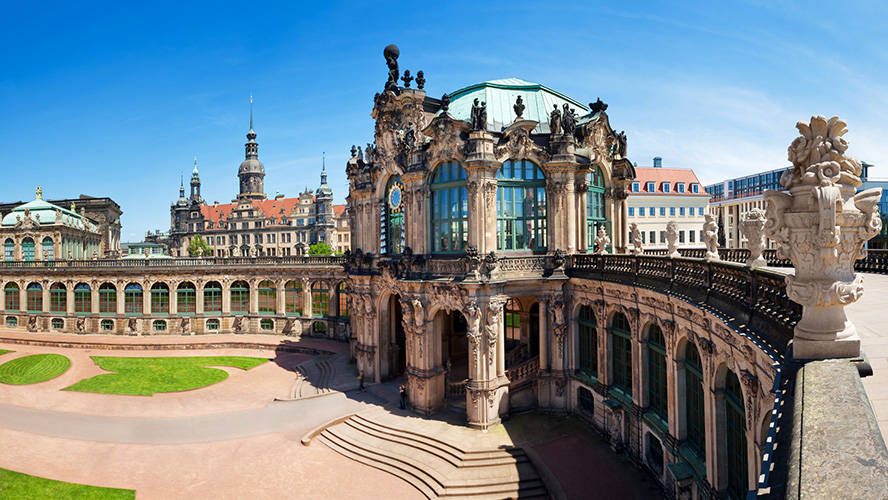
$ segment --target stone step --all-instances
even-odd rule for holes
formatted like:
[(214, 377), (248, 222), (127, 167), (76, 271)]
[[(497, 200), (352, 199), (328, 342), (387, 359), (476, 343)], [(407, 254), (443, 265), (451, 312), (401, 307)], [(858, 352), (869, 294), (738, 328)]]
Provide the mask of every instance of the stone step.
[(505, 485), (488, 485), (457, 487), (448, 487), (446, 493), (442, 498), (469, 498), (476, 499), (487, 498), (494, 499), (515, 498), (548, 497), (548, 492), (543, 481), (540, 478), (535, 480), (523, 480), (518, 483), (512, 483)]
[(320, 356), (315, 356), (308, 360), (295, 366), (294, 369), (297, 373), (297, 379), (291, 391), (291, 399), (295, 399), (314, 396), (331, 392), (330, 386), (335, 375), (335, 369), (330, 361), (331, 356), (325, 355)]
[(339, 438), (326, 430), (318, 436), (320, 441), (338, 453), (348, 458), (371, 467), (382, 470), (402, 479), (413, 486), (429, 499), (438, 498), (445, 493), (444, 487), (438, 483), (421, 469), (408, 463), (404, 463), (381, 453), (369, 452)]

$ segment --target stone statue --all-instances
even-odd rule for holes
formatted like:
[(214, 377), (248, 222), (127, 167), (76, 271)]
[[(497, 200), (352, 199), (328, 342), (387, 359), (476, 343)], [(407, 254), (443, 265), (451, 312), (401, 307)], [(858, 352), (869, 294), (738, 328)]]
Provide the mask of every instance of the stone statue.
[(611, 426), (609, 430), (611, 435), (611, 442), (612, 446), (618, 449), (622, 447), (623, 443), (622, 420), (622, 412), (617, 410), (612, 410), (611, 413), (612, 417), (611, 422)]
[(593, 114), (598, 113), (607, 109), (608, 105), (602, 101), (601, 101), (600, 97), (593, 103), (589, 104), (590, 109)]
[(421, 70), (417, 72), (416, 79), (417, 88), (420, 90), (423, 90), (425, 82), (424, 75), (423, 71)]
[(395, 44), (390, 44), (384, 48), (384, 55), (389, 72), (388, 75), (388, 80), (385, 86), (386, 90), (397, 91), (397, 81), (400, 74), (397, 60), (399, 56), (399, 49)]
[(287, 319), (284, 326), (282, 330), (282, 334), (285, 335), (289, 335), (293, 334), (295, 322), (293, 318), (287, 318)]
[(666, 228), (667, 248), (667, 256), (675, 258), (682, 257), (677, 247), (678, 236), (678, 227), (676, 221), (672, 220), (667, 222)]
[(352, 152), (352, 158), (356, 158), (362, 160), (363, 160), (363, 153), (361, 148), (359, 145), (356, 149), (354, 145), (352, 148), (351, 154)]
[(604, 225), (598, 226), (598, 231), (594, 241), (595, 245), (595, 253), (601, 255), (607, 254), (607, 246), (611, 243), (611, 239), (608, 236)]
[(549, 115), (549, 131), (553, 135), (557, 135), (561, 133), (561, 111), (558, 111), (558, 106), (556, 103), (555, 107)]
[(479, 99), (475, 97), (471, 110), (471, 123), (473, 131), (477, 131), (486, 130), (487, 122), (486, 102), (481, 102), (479, 105)]
[(719, 260), (718, 247), (718, 226), (712, 214), (706, 214), (703, 227), (704, 237), (704, 241), (706, 248), (705, 260)]
[(750, 253), (749, 257), (746, 261), (746, 265), (752, 267), (766, 267), (767, 263), (762, 254), (765, 244), (765, 237), (764, 230), (767, 219), (765, 212), (761, 209), (755, 208), (745, 213), (741, 218), (740, 230), (747, 239)]
[(190, 333), (190, 318), (186, 317), (183, 317), (180, 322), (180, 329), (182, 333)]
[(85, 330), (85, 318), (81, 317), (78, 317), (77, 321), (76, 326), (78, 332), (84, 332)]
[(242, 316), (236, 316), (234, 321), (233, 324), (233, 330), (235, 333), (239, 333), (243, 331), (243, 326), (242, 322), (243, 320)]
[(630, 234), (632, 243), (634, 247), (632, 253), (636, 255), (639, 255), (643, 253), (643, 248), (642, 244), (641, 233), (636, 222), (630, 223)]
[(409, 88), (410, 84), (413, 80), (413, 78), (410, 74), (410, 72), (408, 68), (404, 73), (402, 79), (405, 88)]
[(525, 110), (525, 106), (522, 99), (521, 95), (518, 95), (515, 103), (513, 107), (516, 115), (516, 121), (523, 118), (523, 111)]
[(424, 309), (421, 301), (417, 299), (413, 299), (411, 303), (413, 311), (413, 315), (414, 323), (417, 328), (422, 328), (425, 322)]
[(480, 332), (480, 328), (481, 310), (473, 300), (466, 309), (467, 331), (468, 335), (476, 340)]
[(794, 140), (788, 149), (788, 158), (793, 164), (791, 171), (783, 176), (780, 182), (788, 191), (765, 190), (764, 196), (768, 203), (765, 234), (778, 243), (777, 258), (791, 258), (796, 274), (786, 277), (786, 291), (789, 298), (803, 306), (802, 315), (793, 332), (793, 358), (843, 358), (860, 356), (860, 338), (854, 325), (848, 320), (844, 307), (858, 299), (863, 294), (863, 277), (854, 272), (854, 262), (867, 256), (866, 242), (882, 230), (882, 222), (876, 206), (881, 196), (881, 187), (855, 193), (861, 184), (862, 162), (847, 155), (848, 141), (842, 136), (847, 133), (846, 123), (837, 117), (816, 115), (808, 122), (798, 122), (796, 126), (801, 135)]
[(441, 108), (440, 108), (443, 113), (447, 113), (449, 109), (450, 98), (448, 94), (444, 93), (442, 97), (441, 102)]
[(135, 318), (130, 318), (127, 325), (127, 331), (130, 333), (137, 333), (138, 328), (137, 327), (137, 319)]
[(373, 148), (371, 144), (367, 142), (367, 146), (364, 152), (364, 162), (365, 164), (369, 164), (373, 163), (372, 157), (373, 153)]
[(415, 146), (416, 132), (414, 127), (413, 122), (409, 122), (406, 128), (403, 132), (403, 136), (402, 140), (406, 150), (409, 152), (414, 150)]
[(613, 155), (616, 158), (625, 158), (627, 153), (627, 139), (624, 131), (620, 131), (622, 132), (615, 134), (615, 141)]
[(575, 132), (576, 126), (576, 119), (574, 114), (574, 110), (569, 108), (569, 104), (565, 103), (563, 106), (563, 111), (561, 119), (561, 125), (564, 135), (569, 136), (573, 136)]
[(355, 145), (352, 145), (350, 152), (351, 154), (351, 158), (355, 158), (357, 149), (356, 149)]

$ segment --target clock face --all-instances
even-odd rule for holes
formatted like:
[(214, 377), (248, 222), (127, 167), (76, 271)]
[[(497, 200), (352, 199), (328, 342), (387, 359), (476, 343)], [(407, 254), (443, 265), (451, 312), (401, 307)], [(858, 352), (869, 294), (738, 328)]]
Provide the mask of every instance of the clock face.
[(394, 184), (390, 190), (389, 197), (389, 203), (390, 209), (394, 211), (399, 209), (401, 204), (402, 198), (401, 188), (398, 184)]

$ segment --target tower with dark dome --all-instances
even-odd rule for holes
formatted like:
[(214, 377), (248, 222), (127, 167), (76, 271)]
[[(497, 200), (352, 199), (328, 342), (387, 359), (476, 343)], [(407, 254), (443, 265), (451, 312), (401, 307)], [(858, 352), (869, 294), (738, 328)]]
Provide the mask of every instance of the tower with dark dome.
[(251, 99), (250, 130), (246, 136), (248, 140), (245, 146), (245, 159), (240, 165), (238, 174), (240, 187), (238, 196), (238, 200), (263, 200), (267, 198), (264, 192), (264, 182), (265, 172), (264, 165), (258, 159), (258, 144), (255, 140), (257, 136), (253, 129), (252, 97)]

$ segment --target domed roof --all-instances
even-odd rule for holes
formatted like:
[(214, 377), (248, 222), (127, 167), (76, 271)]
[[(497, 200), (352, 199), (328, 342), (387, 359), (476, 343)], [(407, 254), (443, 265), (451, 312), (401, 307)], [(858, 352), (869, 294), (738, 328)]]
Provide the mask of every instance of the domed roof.
[(264, 166), (262, 162), (255, 158), (249, 158), (242, 162), (239, 168), (238, 175), (249, 173), (260, 173), (264, 174), (265, 172)]
[(483, 82), (465, 87), (450, 94), (449, 114), (455, 118), (471, 122), (471, 109), (475, 98), (482, 102), (486, 102), (488, 130), (498, 132), (503, 130), (515, 121), (514, 105), (517, 97), (521, 96), (525, 106), (522, 116), (524, 119), (538, 121), (539, 125), (530, 133), (548, 134), (550, 131), (548, 126), (549, 114), (556, 105), (560, 111), (565, 103), (575, 110), (577, 115), (581, 116), (589, 112), (588, 106), (538, 83), (516, 78), (510, 78)]
[(9, 213), (5, 215), (0, 223), (3, 226), (14, 226), (24, 218), (25, 211), (29, 212), (31, 218), (43, 225), (48, 225), (57, 224), (92, 231), (97, 231), (96, 226), (89, 220), (73, 211), (64, 208), (50, 203), (40, 198), (38, 198), (30, 202), (19, 205)]

